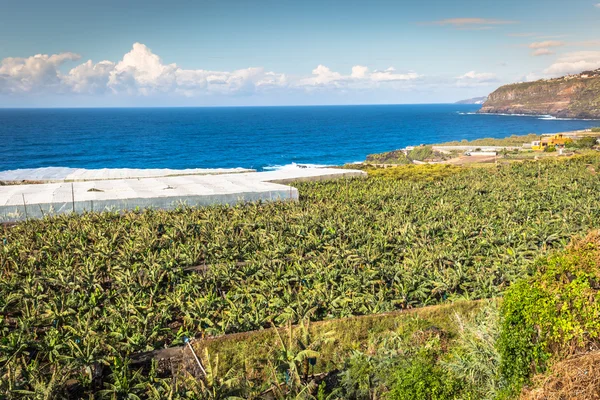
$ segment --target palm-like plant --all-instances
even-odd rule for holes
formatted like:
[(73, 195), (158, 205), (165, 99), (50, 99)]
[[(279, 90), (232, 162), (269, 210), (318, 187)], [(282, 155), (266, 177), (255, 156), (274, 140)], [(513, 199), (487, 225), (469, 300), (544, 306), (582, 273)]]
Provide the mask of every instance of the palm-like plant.
[[(357, 180), (297, 184), (303, 198), (297, 203), (267, 203), (158, 211), (88, 213), (80, 216), (63, 215), (28, 221), (3, 231), (0, 246), (0, 365), (2, 389), (35, 390), (23, 373), (34, 359), (39, 367), (32, 373), (48, 383), (54, 371), (62, 371), (70, 379), (90, 380), (92, 365), (106, 365), (107, 360), (128, 358), (132, 353), (179, 345), (185, 336), (209, 336), (293, 324), (310, 319), (319, 320), (405, 309), (461, 298), (475, 299), (496, 296), (517, 279), (529, 273), (538, 255), (566, 245), (569, 237), (600, 225), (600, 210), (596, 205), (600, 182), (586, 167), (592, 163), (600, 171), (600, 156), (592, 156), (559, 162), (525, 163), (484, 169), (465, 169), (434, 181), (398, 179), (390, 169), (386, 176)], [(283, 369), (296, 371), (302, 385), (306, 379), (306, 356), (297, 359), (298, 343), (292, 343), (293, 365)], [(133, 386), (148, 379), (137, 374)], [(206, 265), (194, 273), (185, 267)], [(92, 385), (85, 385), (86, 394), (93, 394)]]

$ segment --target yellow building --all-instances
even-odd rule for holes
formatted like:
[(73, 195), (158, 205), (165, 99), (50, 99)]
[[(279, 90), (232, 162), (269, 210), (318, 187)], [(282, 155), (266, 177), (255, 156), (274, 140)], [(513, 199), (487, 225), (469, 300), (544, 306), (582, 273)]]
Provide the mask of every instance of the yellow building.
[(544, 136), (540, 141), (532, 141), (532, 150), (538, 150), (542, 151), (549, 147), (564, 147), (564, 145), (568, 143), (572, 143), (574, 141), (570, 137), (566, 137), (562, 134), (555, 134), (551, 135)]

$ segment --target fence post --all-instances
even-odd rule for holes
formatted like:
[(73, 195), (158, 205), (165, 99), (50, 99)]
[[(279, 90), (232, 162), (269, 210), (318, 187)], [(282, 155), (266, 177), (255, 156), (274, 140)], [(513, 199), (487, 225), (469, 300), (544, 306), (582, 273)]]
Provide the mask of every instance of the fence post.
[(28, 215), (26, 205), (24, 194), (23, 192), (22, 195), (22, 196), (24, 208), (25, 217), (26, 221), (28, 219)]

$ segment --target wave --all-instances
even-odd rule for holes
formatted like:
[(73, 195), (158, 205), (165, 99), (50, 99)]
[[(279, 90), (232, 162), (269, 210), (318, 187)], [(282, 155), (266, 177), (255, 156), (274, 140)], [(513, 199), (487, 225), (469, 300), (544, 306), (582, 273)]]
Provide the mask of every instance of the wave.
[(550, 115), (523, 114), (496, 113), (488, 113), (466, 112), (457, 112), (458, 115), (484, 115), (497, 116), (520, 117), (528, 117), (535, 118), (539, 120), (546, 120), (569, 121), (598, 121), (598, 119), (573, 118), (567, 118), (557, 117)]
[(274, 171), (289, 170), (293, 170), (311, 168), (322, 168), (333, 167), (336, 165), (314, 164), (310, 164), (296, 163), (292, 162), (291, 164), (282, 165), (266, 166), (262, 168), (265, 171)]
[(550, 120), (569, 121), (596, 121), (592, 119), (583, 119), (569, 118), (565, 118), (550, 116), (544, 116), (539, 118), (541, 120)]
[(456, 112), (460, 115), (478, 115), (485, 116), (483, 115), (496, 116), (521, 117), (529, 117), (541, 119), (552, 118), (556, 118), (549, 115), (544, 115), (524, 114), (520, 114), (498, 113), (491, 113), (463, 112)]

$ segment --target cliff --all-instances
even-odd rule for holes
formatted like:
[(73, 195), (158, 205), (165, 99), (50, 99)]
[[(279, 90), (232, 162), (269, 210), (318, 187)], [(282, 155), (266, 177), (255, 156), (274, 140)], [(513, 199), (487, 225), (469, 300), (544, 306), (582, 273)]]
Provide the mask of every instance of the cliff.
[(506, 85), (501, 87), (488, 96), (488, 100), (483, 104), (480, 113), (524, 114), (539, 115), (551, 115), (556, 117), (594, 119), (600, 117), (600, 69), (594, 71), (590, 71), (558, 78)]

